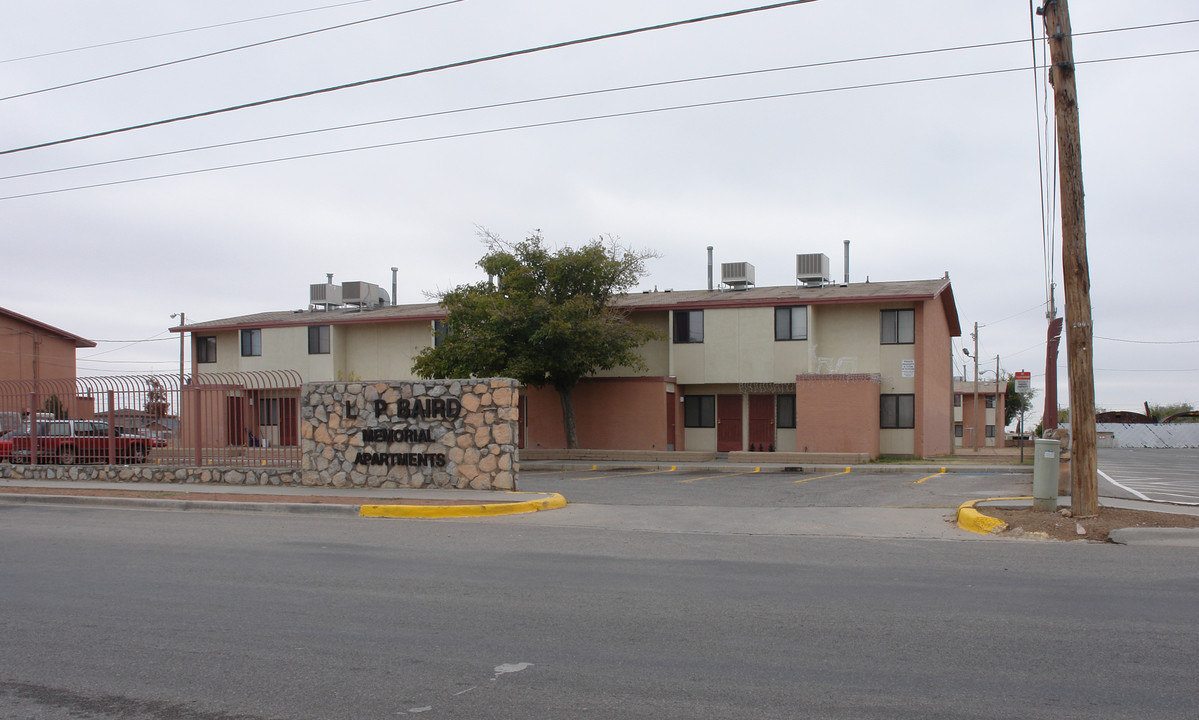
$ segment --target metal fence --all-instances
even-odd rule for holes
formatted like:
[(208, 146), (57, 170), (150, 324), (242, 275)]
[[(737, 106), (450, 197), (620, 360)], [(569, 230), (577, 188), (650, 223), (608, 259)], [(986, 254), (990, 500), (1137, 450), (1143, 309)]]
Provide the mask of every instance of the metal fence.
[[(0, 381), (0, 435), (14, 429), (34, 435), (28, 445), (36, 453), (35, 462), (62, 462), (49, 439), (36, 437), (42, 422), (57, 419), (104, 421), (101, 449), (91, 458), (102, 461), (121, 454), (115, 451), (130, 438), (145, 438), (137, 447), (148, 449), (144, 462), (188, 466), (264, 466), (299, 467), (299, 410), (301, 377), (292, 370), (184, 375), (111, 376), (11, 381)], [(39, 420), (30, 426), (31, 415)]]

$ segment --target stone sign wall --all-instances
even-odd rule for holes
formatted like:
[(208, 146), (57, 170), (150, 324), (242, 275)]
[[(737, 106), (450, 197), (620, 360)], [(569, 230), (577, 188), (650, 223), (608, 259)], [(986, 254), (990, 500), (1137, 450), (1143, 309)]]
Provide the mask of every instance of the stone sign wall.
[(503, 379), (390, 382), (308, 383), (302, 388), (300, 425), (302, 466), (301, 477), (304, 485), (391, 487), (428, 487), (515, 490), (518, 467), (518, 387), (515, 380)]

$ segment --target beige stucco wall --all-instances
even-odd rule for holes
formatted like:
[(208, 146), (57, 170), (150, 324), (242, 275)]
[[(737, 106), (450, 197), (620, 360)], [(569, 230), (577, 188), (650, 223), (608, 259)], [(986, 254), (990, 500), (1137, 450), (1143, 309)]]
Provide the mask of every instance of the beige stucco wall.
[(756, 382), (791, 383), (796, 375), (807, 371), (809, 362), (809, 341), (774, 341), (774, 307), (755, 307), (751, 308), (712, 308), (704, 310), (704, 343), (670, 343), (671, 374), (684, 384)]
[(670, 375), (670, 319), (668, 311), (644, 312), (630, 314), (629, 319), (635, 324), (651, 328), (660, 334), (660, 338), (649, 342), (638, 349), (638, 353), (647, 367), (638, 371), (623, 365), (610, 370), (597, 372), (594, 377), (631, 377), (635, 376), (664, 377)]

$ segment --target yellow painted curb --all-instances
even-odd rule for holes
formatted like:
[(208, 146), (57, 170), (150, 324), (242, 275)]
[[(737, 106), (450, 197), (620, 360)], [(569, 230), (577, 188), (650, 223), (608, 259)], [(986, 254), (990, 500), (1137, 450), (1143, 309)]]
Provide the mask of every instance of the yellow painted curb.
[(999, 532), (1007, 528), (1006, 523), (996, 518), (984, 515), (973, 507), (978, 503), (983, 502), (1007, 500), (1029, 500), (1032, 496), (1022, 496), (1018, 497), (1001, 497), (972, 500), (959, 506), (957, 514), (957, 523), (962, 529), (980, 534), (990, 534)]
[[(525, 513), (564, 507), (567, 503), (563, 495), (553, 493), (548, 496), (537, 500), (471, 505), (430, 505), (426, 506), (412, 505), (362, 505), (359, 510), (360, 516), (368, 517), (415, 518), (439, 518), (478, 517)], [(507, 495), (527, 495), (533, 493), (518, 493), (512, 492)]]

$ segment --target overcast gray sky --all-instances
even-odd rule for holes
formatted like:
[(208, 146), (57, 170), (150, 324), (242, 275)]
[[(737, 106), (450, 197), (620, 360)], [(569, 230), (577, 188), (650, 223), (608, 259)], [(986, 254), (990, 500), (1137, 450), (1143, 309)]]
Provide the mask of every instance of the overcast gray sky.
[[(183, 311), (191, 322), (306, 306), (311, 282), (363, 280), (391, 289), (391, 266), (400, 266), (399, 303), (424, 302), (425, 293), (480, 279), (478, 226), (515, 241), (538, 228), (551, 243), (576, 245), (605, 233), (658, 253), (643, 287), (695, 289), (706, 285), (706, 246), (714, 245), (716, 262), (749, 261), (760, 285), (792, 285), (795, 253), (824, 252), (841, 279), (843, 240), (851, 240), (851, 282), (924, 279), (950, 274), (965, 335), (954, 343), (959, 366), (976, 321), (983, 367), (1032, 371), (1036, 389), (1043, 389), (1048, 261), (1062, 306), (1058, 220), (1044, 223), (1038, 145), (1047, 143), (1044, 71), (1034, 71), (1031, 8), (1025, 0), (947, 5), (929, 0), (820, 0), (810, 3), (460, 67), (220, 115), (0, 156), (0, 212), (6, 273), (0, 305), (101, 343), (79, 353), (79, 374), (174, 373), (179, 351), (169, 314)], [(7, 2), (0, 9), (0, 140), (6, 150), (518, 50), (767, 4), (726, 0), (246, 0), (174, 4), (144, 0)], [(1094, 324), (1097, 404), (1106, 409), (1140, 410), (1143, 403), (1199, 402), (1199, 320), (1196, 313), (1196, 169), (1199, 165), (1199, 8), (1192, 0), (1094, 1), (1073, 3)], [(415, 12), (46, 92), (26, 93), (407, 10)], [(119, 163), (110, 161), (228, 143), (237, 145)], [(359, 127), (252, 143), (242, 141), (351, 125)], [(673, 81), (790, 67), (795, 69), (677, 83)], [(1064, 371), (1060, 403), (1069, 404)]]

